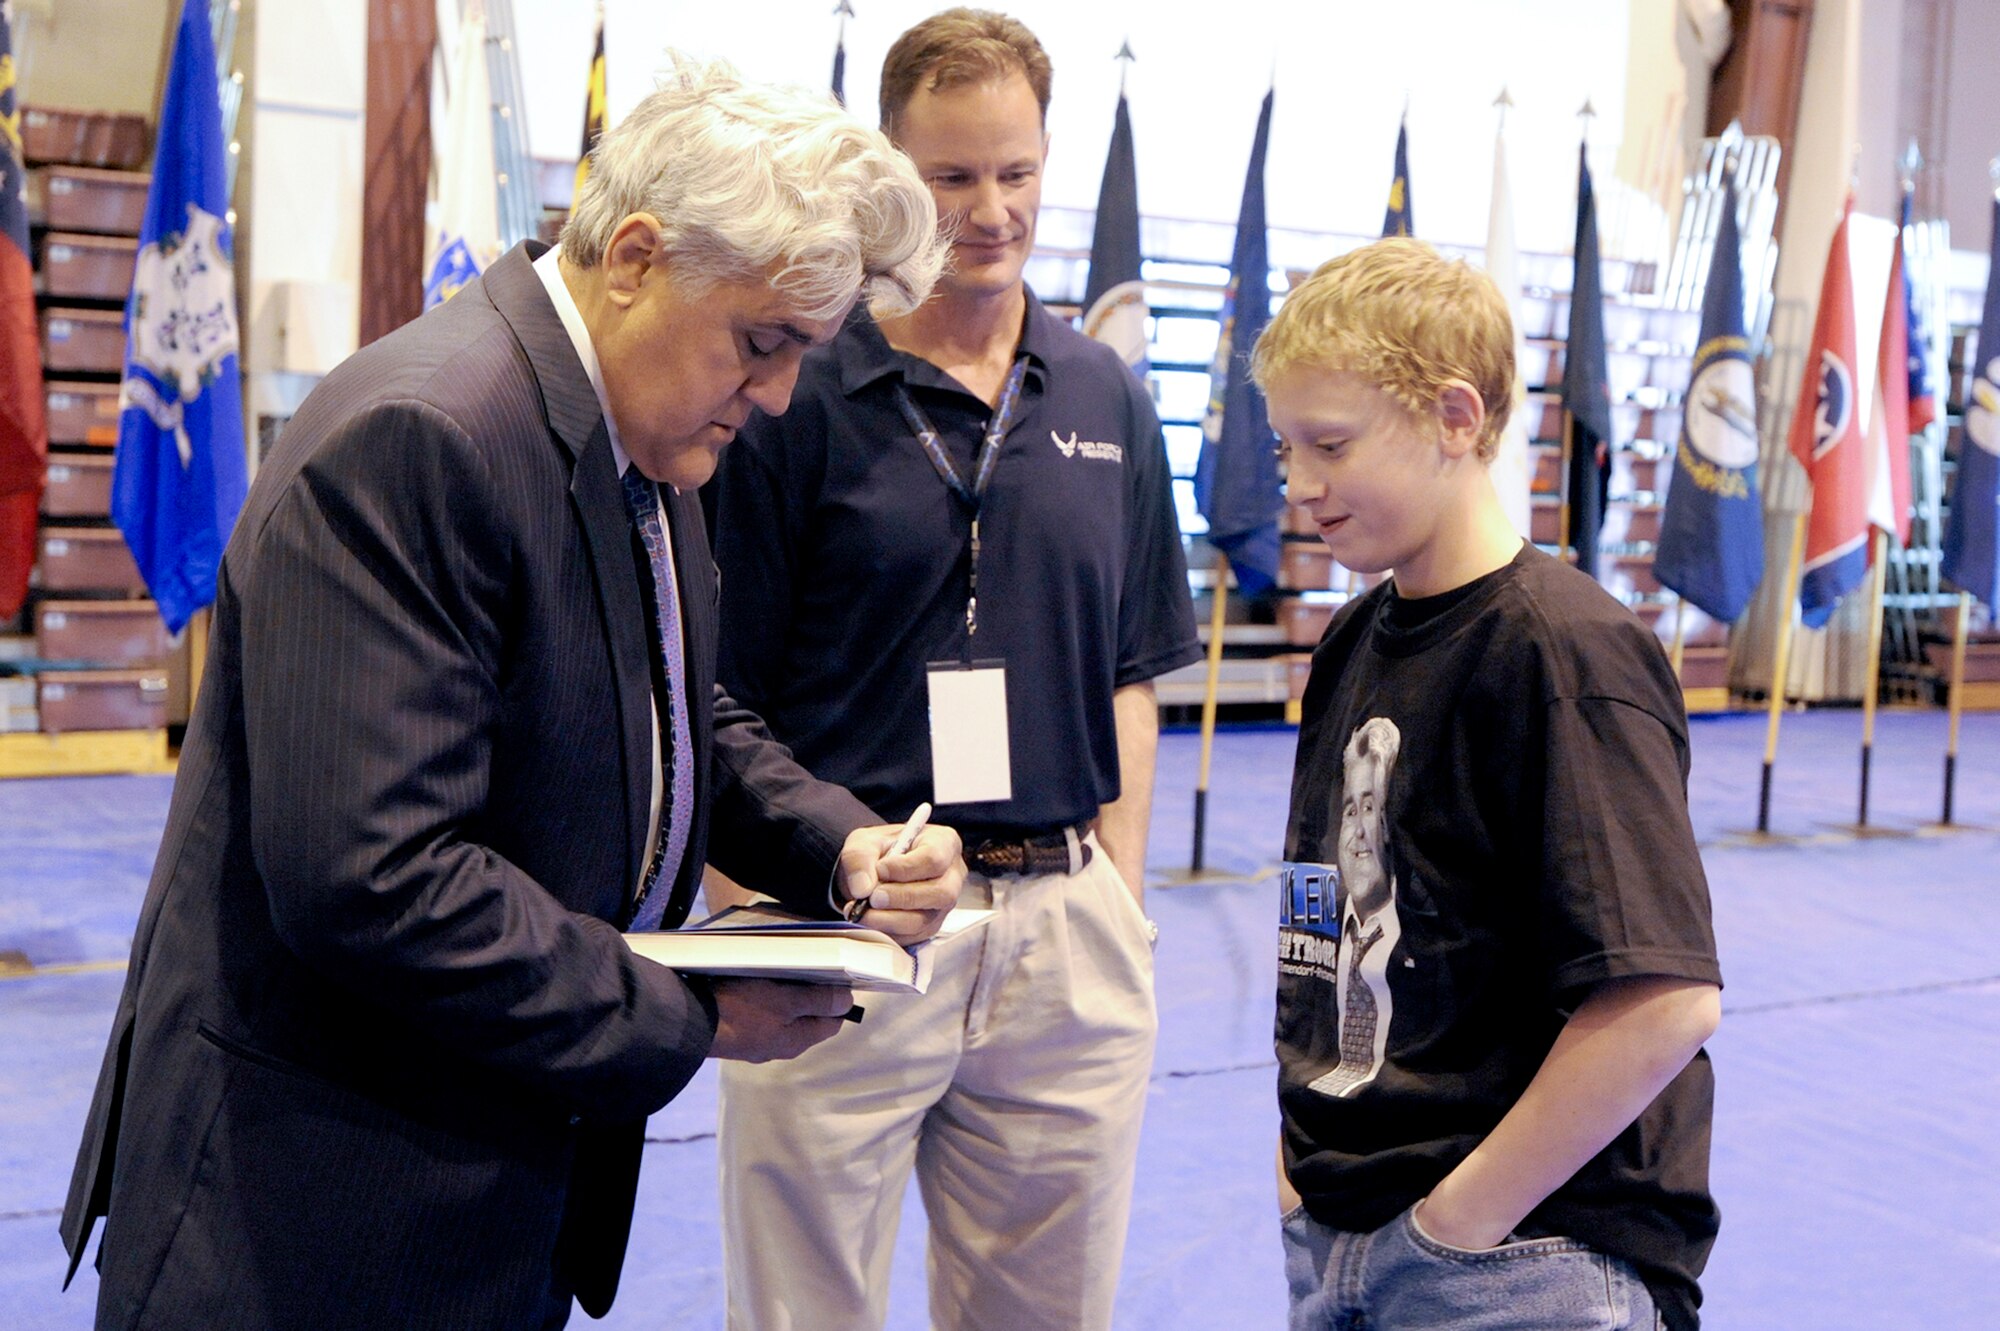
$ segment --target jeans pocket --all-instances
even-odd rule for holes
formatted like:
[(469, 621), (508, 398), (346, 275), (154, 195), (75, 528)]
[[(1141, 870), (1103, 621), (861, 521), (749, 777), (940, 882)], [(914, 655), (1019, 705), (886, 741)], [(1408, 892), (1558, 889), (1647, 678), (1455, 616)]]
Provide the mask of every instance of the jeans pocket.
[(1408, 1242), (1419, 1251), (1440, 1260), (1463, 1263), (1475, 1263), (1568, 1253), (1590, 1252), (1586, 1245), (1562, 1236), (1523, 1238), (1511, 1233), (1500, 1243), (1490, 1248), (1470, 1249), (1449, 1244), (1435, 1238), (1424, 1230), (1413, 1206), (1390, 1224), (1400, 1226)]

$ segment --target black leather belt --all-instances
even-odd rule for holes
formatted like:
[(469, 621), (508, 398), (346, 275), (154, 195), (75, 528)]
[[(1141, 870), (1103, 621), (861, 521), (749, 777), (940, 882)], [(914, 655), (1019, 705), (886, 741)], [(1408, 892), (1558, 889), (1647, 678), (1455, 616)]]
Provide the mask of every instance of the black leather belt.
[(1093, 849), (1083, 838), (1089, 829), (1088, 823), (1044, 833), (1019, 837), (985, 839), (963, 852), (968, 868), (990, 877), (1080, 873), (1091, 861)]

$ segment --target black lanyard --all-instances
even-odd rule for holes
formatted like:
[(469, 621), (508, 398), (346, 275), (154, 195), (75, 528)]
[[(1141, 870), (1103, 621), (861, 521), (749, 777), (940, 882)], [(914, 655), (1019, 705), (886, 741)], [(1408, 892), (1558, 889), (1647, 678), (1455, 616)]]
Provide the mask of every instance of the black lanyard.
[(969, 487), (944, 449), (939, 431), (900, 381), (894, 385), (897, 403), (914, 435), (944, 483), (971, 511), (969, 579), (966, 618), (969, 657), (970, 641), (977, 628), (977, 581), (980, 552), (980, 511), (1005, 437), (1012, 424), (1028, 361), (1025, 351), (1017, 357), (1005, 381), (976, 455), (974, 481)]

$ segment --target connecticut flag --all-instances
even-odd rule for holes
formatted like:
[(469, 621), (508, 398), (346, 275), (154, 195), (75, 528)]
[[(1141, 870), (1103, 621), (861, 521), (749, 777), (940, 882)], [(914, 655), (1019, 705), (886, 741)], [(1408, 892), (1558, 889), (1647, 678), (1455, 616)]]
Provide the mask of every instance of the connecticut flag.
[(1843, 594), (1860, 584), (1866, 575), (1870, 471), (1859, 424), (1859, 396), (1856, 378), (1856, 329), (1848, 244), (1852, 198), (1847, 200), (1829, 252), (1819, 306), (1788, 448), (1806, 470), (1813, 490), (1799, 593), (1802, 622), (1809, 627), (1823, 627)]
[(184, 0), (160, 116), (159, 135), (126, 323), (128, 342), (110, 506), (169, 630), (178, 632), (195, 611), (212, 603), (222, 551), (247, 491), (233, 262), (219, 96), (207, 0)]

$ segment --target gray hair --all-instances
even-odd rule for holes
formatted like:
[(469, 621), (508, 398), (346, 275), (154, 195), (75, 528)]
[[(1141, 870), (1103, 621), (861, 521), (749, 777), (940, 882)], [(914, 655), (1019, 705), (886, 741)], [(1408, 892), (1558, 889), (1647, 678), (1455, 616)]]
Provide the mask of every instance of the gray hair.
[(560, 240), (566, 259), (586, 268), (602, 263), (616, 227), (632, 212), (658, 217), (678, 277), (695, 296), (721, 282), (765, 281), (791, 298), (805, 318), (836, 318), (861, 291), (880, 318), (904, 315), (927, 299), (949, 252), (938, 234), (934, 199), (912, 164), (882, 133), (853, 118), (824, 93), (746, 83), (726, 62), (700, 63), (674, 54), (660, 86), (600, 138)]

